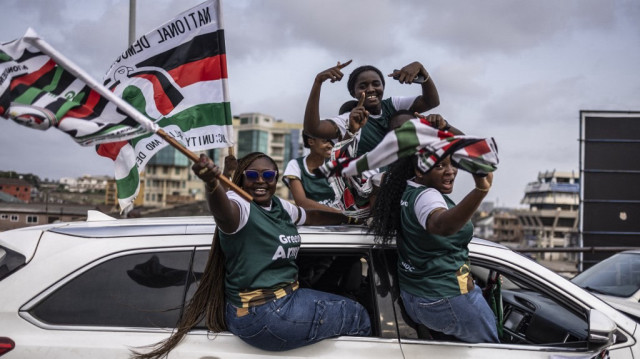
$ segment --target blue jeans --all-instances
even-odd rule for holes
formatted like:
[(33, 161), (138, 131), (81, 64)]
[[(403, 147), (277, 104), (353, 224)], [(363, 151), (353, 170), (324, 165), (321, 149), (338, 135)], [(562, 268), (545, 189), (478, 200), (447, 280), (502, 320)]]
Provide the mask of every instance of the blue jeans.
[(284, 297), (262, 305), (248, 308), (250, 313), (239, 317), (236, 312), (237, 307), (227, 302), (225, 319), (229, 331), (236, 335), (249, 344), (264, 350), (277, 351), (289, 350), (314, 343), (326, 338), (344, 335), (365, 336), (370, 335), (371, 331), (370, 319), (364, 307), (353, 300), (338, 295), (302, 288)]
[(448, 298), (430, 298), (418, 297), (401, 290), (401, 294), (407, 314), (416, 322), (424, 325), (430, 329), (454, 336), (460, 340), (471, 343), (499, 343), (496, 325), (496, 320), (493, 312), (482, 295), (481, 289), (477, 286), (469, 293)]

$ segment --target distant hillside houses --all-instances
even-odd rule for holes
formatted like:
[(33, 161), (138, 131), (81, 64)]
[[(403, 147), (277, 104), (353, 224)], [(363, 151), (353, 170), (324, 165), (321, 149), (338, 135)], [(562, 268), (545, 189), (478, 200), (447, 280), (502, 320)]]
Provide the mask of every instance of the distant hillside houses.
[(82, 193), (86, 192), (105, 191), (108, 181), (112, 179), (112, 177), (106, 176), (97, 176), (83, 175), (82, 177), (76, 178), (67, 177), (61, 178), (59, 182), (63, 187), (64, 190), (71, 192), (75, 192)]
[(17, 202), (14, 200), (12, 200), (8, 197), (12, 197), (18, 200), (26, 203), (30, 202), (31, 197), (32, 185), (28, 182), (23, 179), (15, 178), (0, 178), (0, 192), (9, 196), (3, 196), (7, 202)]

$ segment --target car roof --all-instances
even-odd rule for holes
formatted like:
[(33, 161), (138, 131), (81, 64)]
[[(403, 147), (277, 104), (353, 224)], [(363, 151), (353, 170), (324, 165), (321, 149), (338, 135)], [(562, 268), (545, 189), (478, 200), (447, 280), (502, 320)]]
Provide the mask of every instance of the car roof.
[[(150, 236), (213, 234), (215, 229), (215, 223), (212, 216), (164, 217), (117, 219), (106, 216), (93, 215), (86, 221), (69, 222), (23, 228), (0, 233), (0, 244), (7, 246), (24, 254), (28, 257), (35, 248), (42, 232), (49, 232), (64, 235), (83, 238), (112, 238)], [(333, 225), (329, 226), (298, 226), (299, 233), (305, 237), (305, 243), (315, 243), (334, 244), (345, 243), (368, 245), (376, 245), (373, 235), (367, 235), (367, 228), (363, 226), (343, 225)], [(474, 238), (473, 243), (477, 245), (508, 249), (497, 243)], [(203, 244), (211, 244), (206, 240)], [(15, 235), (19, 230), (21, 235)], [(337, 236), (342, 233), (347, 236)], [(27, 236), (30, 240), (25, 240)]]

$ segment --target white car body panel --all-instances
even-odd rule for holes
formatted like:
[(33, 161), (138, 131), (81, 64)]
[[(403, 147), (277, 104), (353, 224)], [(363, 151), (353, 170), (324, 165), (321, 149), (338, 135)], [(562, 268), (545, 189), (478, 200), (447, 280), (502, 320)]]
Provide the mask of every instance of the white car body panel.
[[(16, 348), (1, 359), (26, 358), (129, 358), (131, 348), (142, 348), (167, 338), (171, 330), (144, 328), (68, 327), (43, 323), (27, 312), (50, 292), (90, 267), (126, 252), (203, 247), (210, 247), (214, 226), (210, 217), (175, 218), (118, 220), (94, 222), (80, 222), (12, 231), (0, 233), (0, 244), (27, 253), (35, 253), (26, 266), (0, 281), (0, 337), (7, 336), (16, 342)], [(385, 358), (494, 358), (507, 356), (511, 359), (526, 358), (584, 358), (598, 353), (532, 345), (502, 344), (473, 344), (428, 340), (373, 337), (342, 337), (330, 339), (305, 347), (285, 352), (267, 352), (249, 346), (228, 332), (216, 334), (194, 329), (168, 358), (332, 358)], [(581, 308), (598, 310), (615, 322), (617, 326), (629, 339), (626, 343), (616, 344), (609, 348), (610, 358), (621, 359), (640, 358), (640, 335), (637, 330), (637, 323), (572, 283), (532, 261), (506, 248), (482, 241), (474, 241), (470, 246), (473, 260), (491, 262), (530, 277), (538, 283)], [(362, 234), (361, 229), (342, 227), (301, 227), (302, 247), (327, 248), (367, 248), (372, 246), (372, 238)], [(380, 318), (392, 322), (396, 318)], [(18, 244), (23, 237), (26, 243)]]

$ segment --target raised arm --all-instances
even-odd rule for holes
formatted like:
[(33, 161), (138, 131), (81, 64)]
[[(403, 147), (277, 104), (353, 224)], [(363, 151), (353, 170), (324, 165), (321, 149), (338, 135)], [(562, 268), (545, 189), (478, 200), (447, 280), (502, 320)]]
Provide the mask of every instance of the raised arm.
[(451, 235), (459, 231), (471, 218), (489, 191), (492, 184), (493, 176), (492, 172), (483, 177), (474, 174), (474, 179), (476, 187), (467, 194), (462, 201), (452, 208), (448, 209), (439, 209), (435, 210), (429, 215), (426, 223), (428, 231), (434, 234), (445, 236)]
[(307, 210), (315, 209), (324, 211), (340, 213), (341, 211), (337, 209), (324, 205), (307, 197), (304, 189), (301, 182), (298, 178), (289, 178), (289, 188), (296, 204), (297, 205)]
[(340, 138), (341, 134), (336, 126), (332, 121), (320, 120), (319, 104), (321, 88), (324, 81), (329, 80), (333, 83), (342, 79), (344, 75), (341, 70), (352, 62), (352, 59), (342, 64), (338, 63), (337, 65), (321, 72), (315, 77), (305, 110), (304, 121), (304, 131), (314, 137), (329, 139)]
[(409, 110), (416, 112), (425, 112), (437, 107), (440, 103), (438, 91), (433, 80), (427, 71), (421, 63), (416, 61), (388, 75), (403, 84), (412, 84), (417, 75), (422, 75), (426, 80), (421, 83), (422, 93), (414, 102)]
[(201, 154), (198, 162), (194, 163), (192, 169), (196, 176), (203, 180), (206, 184), (205, 189), (205, 194), (209, 208), (215, 220), (217, 226), (224, 232), (229, 233), (233, 232), (238, 228), (240, 216), (240, 211), (237, 204), (229, 199), (226, 194), (226, 191), (220, 183), (217, 176), (221, 175), (221, 170), (210, 158), (203, 154)]

